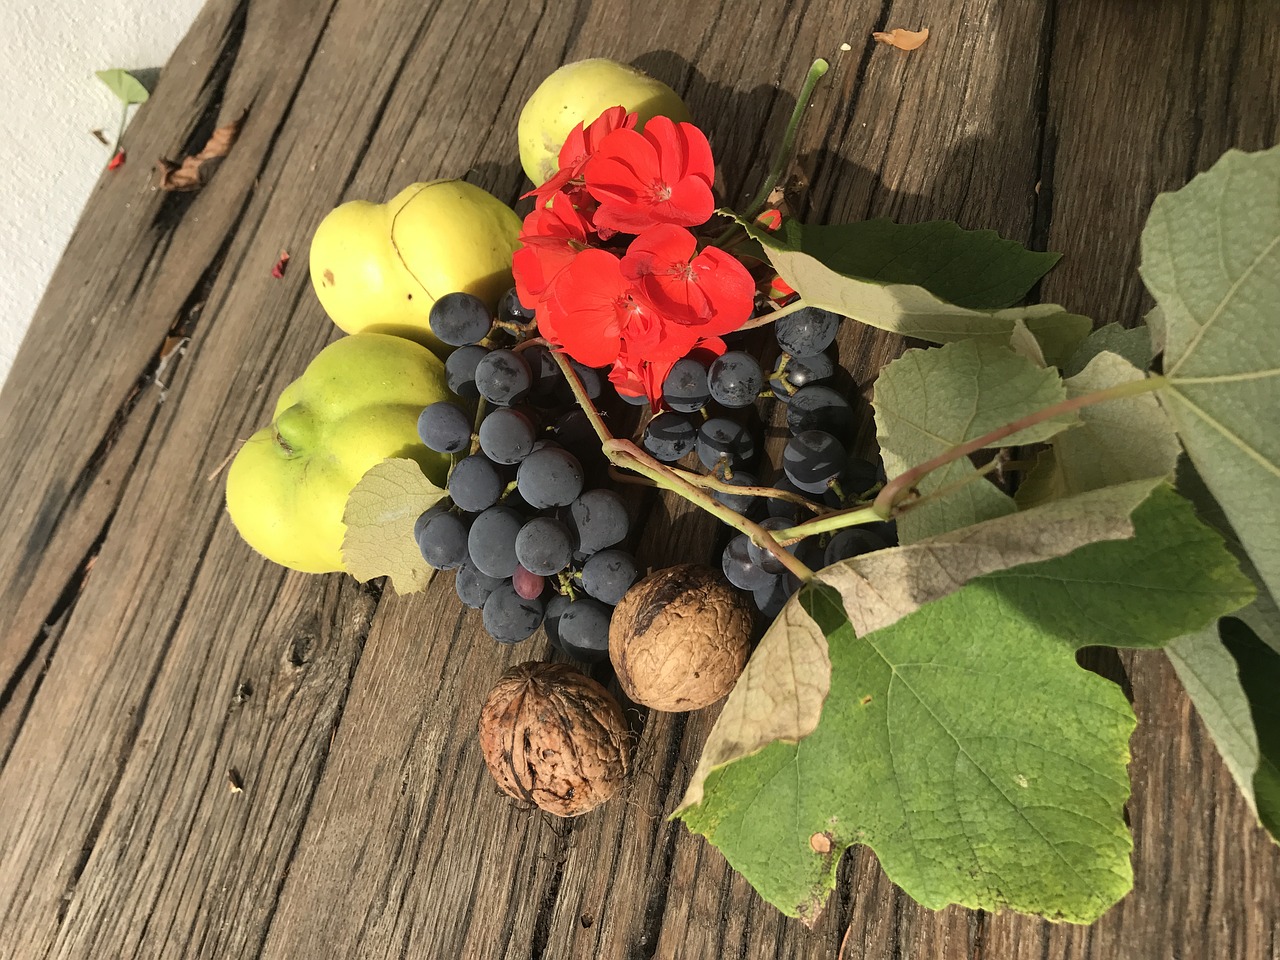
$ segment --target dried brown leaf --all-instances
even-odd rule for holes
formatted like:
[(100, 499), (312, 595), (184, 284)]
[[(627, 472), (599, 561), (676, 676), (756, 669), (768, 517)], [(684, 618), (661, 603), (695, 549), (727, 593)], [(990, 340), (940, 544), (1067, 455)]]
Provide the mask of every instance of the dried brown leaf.
[(900, 28), (896, 28), (886, 32), (876, 32), (872, 34), (873, 40), (886, 45), (892, 46), (904, 51), (910, 51), (918, 48), (928, 39), (929, 33), (928, 28), (924, 28), (919, 31), (911, 31)]
[(202, 188), (235, 143), (247, 114), (247, 110), (236, 119), (216, 129), (200, 152), (186, 157), (180, 163), (162, 157), (156, 162), (160, 173), (159, 187), (163, 190), (178, 192), (191, 192)]

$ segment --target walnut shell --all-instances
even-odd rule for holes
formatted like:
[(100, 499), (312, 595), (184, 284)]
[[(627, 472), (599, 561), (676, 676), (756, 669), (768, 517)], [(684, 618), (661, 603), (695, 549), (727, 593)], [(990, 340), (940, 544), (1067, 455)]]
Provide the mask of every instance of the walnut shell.
[(703, 708), (727, 695), (745, 666), (749, 650), (753, 614), (749, 602), (718, 573), (707, 567), (689, 564), (659, 570), (631, 588), (614, 610), (609, 631), (610, 657), (623, 690), (636, 702), (665, 712), (682, 712)]
[(581, 816), (615, 795), (629, 771), (628, 730), (620, 705), (599, 683), (560, 663), (527, 662), (508, 669), (490, 692), (480, 713), (479, 742), (488, 768), (502, 790), (510, 796), (536, 804), (540, 809), (564, 817)]

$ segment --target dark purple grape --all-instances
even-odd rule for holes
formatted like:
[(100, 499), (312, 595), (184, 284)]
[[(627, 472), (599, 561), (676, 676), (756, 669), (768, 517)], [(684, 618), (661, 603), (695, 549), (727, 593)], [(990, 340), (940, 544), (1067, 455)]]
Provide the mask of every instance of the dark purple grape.
[(609, 659), (608, 645), (609, 629), (612, 607), (591, 597), (579, 597), (562, 608), (556, 628), (559, 639), (558, 646), (571, 657), (587, 662), (602, 662)]
[(481, 423), (478, 436), (481, 450), (495, 463), (510, 465), (518, 463), (532, 452), (537, 433), (535, 422), (525, 411), (514, 408), (500, 408), (489, 413)]
[[(772, 574), (778, 574), (786, 571), (786, 566), (773, 553), (758, 546), (753, 542), (748, 540), (748, 554), (753, 563)], [(793, 525), (788, 520), (778, 517), (768, 517), (760, 521), (760, 526), (769, 531), (774, 531), (786, 528)], [(793, 544), (785, 548), (790, 553), (794, 554), (797, 546)]]
[(750, 539), (744, 534), (739, 534), (730, 540), (722, 554), (722, 569), (727, 579), (738, 588), (752, 591), (766, 587), (773, 582), (776, 575), (765, 570), (751, 558), (749, 551)]
[(524, 524), (515, 541), (516, 556), (521, 566), (530, 572), (542, 576), (551, 576), (559, 573), (569, 565), (573, 552), (572, 534), (565, 524), (552, 517), (535, 517)]
[(596, 488), (584, 492), (571, 503), (564, 515), (565, 521), (576, 537), (578, 554), (586, 558), (601, 550), (623, 541), (629, 530), (629, 518), (623, 499), (615, 491), (604, 488)]
[(835, 437), (821, 430), (807, 430), (792, 437), (783, 450), (782, 463), (785, 473), (799, 489), (812, 493), (822, 493), (843, 470), (847, 455), (843, 446)]
[(572, 601), (570, 597), (560, 594), (554, 594), (545, 604), (544, 620), (543, 625), (546, 631), (548, 638), (557, 649), (564, 650), (559, 636), (558, 627), (559, 620)]
[(670, 412), (662, 412), (653, 417), (646, 426), (642, 438), (642, 446), (659, 461), (675, 462), (693, 450), (697, 442), (698, 428), (690, 417), (682, 414)]
[(475, 454), (459, 460), (448, 477), (449, 495), (456, 506), (465, 511), (474, 513), (488, 509), (498, 502), (505, 487), (505, 482), (497, 466), (482, 454)]
[(769, 382), (774, 396), (788, 403), (797, 390), (809, 384), (825, 380), (833, 376), (835, 371), (835, 365), (830, 356), (824, 353), (805, 356), (794, 356), (785, 353), (780, 355), (772, 373)]
[[(711, 491), (713, 498), (740, 514), (747, 515), (756, 504), (757, 498), (754, 494), (735, 494), (715, 490)], [(756, 486), (759, 482), (754, 475), (744, 470), (735, 470), (731, 477), (719, 477), (723, 482), (737, 486)]]
[(726, 464), (735, 469), (753, 459), (756, 454), (756, 443), (748, 429), (743, 425), (724, 417), (716, 417), (705, 421), (699, 429), (696, 447), (700, 461), (706, 470), (713, 470)]
[(492, 403), (503, 406), (517, 402), (527, 394), (532, 385), (532, 373), (527, 363), (519, 354), (507, 349), (492, 350), (479, 361), (475, 369), (475, 384), (479, 394)]
[(431, 331), (441, 341), (452, 346), (462, 346), (476, 344), (489, 334), (493, 322), (488, 305), (474, 295), (463, 292), (452, 292), (440, 297), (431, 307), (428, 320)]
[(828, 542), (825, 549), (823, 559), (825, 565), (830, 565), (839, 561), (885, 548), (888, 544), (874, 533), (860, 527), (851, 527), (837, 531)]
[(516, 288), (512, 287), (504, 295), (499, 304), (499, 318), (509, 322), (525, 324), (534, 319), (535, 313), (533, 308), (524, 306), (519, 299)]
[(526, 502), (536, 509), (542, 509), (570, 504), (583, 489), (583, 472), (580, 462), (569, 452), (558, 446), (548, 446), (531, 453), (520, 464), (517, 474), (517, 489)]
[(774, 321), (774, 331), (779, 346), (786, 352), (797, 356), (817, 354), (823, 351), (834, 341), (841, 318), (836, 314), (814, 307), (807, 307)]
[(461, 347), (449, 354), (445, 361), (446, 380), (449, 390), (463, 399), (476, 399), (480, 395), (475, 382), (477, 365), (490, 352), (483, 347), (473, 345)]
[(454, 569), (462, 565), (467, 558), (467, 525), (462, 519), (448, 509), (447, 503), (442, 501), (423, 513), (415, 522), (414, 535), (422, 557), (433, 568), (443, 570)]
[(696, 412), (706, 405), (711, 396), (706, 368), (695, 360), (686, 357), (675, 363), (663, 383), (662, 392), (662, 400), (671, 410), (684, 413)]
[(419, 437), (428, 448), (439, 453), (456, 454), (469, 449), (472, 437), (472, 420), (469, 414), (457, 405), (448, 401), (438, 401), (424, 408), (418, 419), (417, 428)]
[(519, 512), (507, 506), (494, 506), (482, 512), (473, 520), (468, 536), (468, 550), (473, 564), (481, 572), (491, 577), (506, 579), (514, 574), (518, 561), (515, 548), (516, 539), (525, 521)]
[(474, 609), (480, 609), (491, 592), (505, 581), (501, 578), (490, 577), (477, 570), (469, 558), (458, 568), (455, 578), (455, 591), (460, 600), (467, 606)]
[(756, 400), (764, 384), (764, 375), (759, 363), (753, 356), (742, 351), (730, 351), (715, 359), (708, 372), (708, 383), (711, 395), (716, 401), (728, 408), (741, 408), (749, 406)]
[(583, 587), (589, 595), (611, 606), (619, 602), (638, 577), (635, 559), (626, 550), (608, 549), (597, 552), (588, 559), (581, 570)]
[(847, 399), (830, 387), (820, 384), (812, 384), (802, 388), (792, 395), (786, 409), (786, 418), (789, 431), (794, 435), (812, 429), (822, 430), (838, 438), (849, 437), (854, 427), (853, 411)]
[(482, 622), (487, 632), (498, 642), (509, 644), (519, 642), (531, 636), (542, 622), (545, 608), (539, 598), (527, 599), (519, 595), (511, 583), (504, 583), (493, 591), (485, 601), (482, 610)]

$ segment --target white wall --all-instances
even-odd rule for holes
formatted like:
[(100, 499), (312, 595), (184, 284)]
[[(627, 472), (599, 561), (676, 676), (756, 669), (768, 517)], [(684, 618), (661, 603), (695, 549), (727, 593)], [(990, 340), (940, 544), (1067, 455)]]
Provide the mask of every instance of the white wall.
[(203, 0), (166, 0), (164, 4), (139, 0), (0, 0), (4, 24), (0, 47), (0, 197), (0, 382), (7, 375), (27, 326), (92, 187), (111, 154), (90, 132), (99, 127), (111, 141), (119, 121), (119, 103), (94, 75), (94, 71), (116, 67), (131, 69), (162, 67), (200, 9)]

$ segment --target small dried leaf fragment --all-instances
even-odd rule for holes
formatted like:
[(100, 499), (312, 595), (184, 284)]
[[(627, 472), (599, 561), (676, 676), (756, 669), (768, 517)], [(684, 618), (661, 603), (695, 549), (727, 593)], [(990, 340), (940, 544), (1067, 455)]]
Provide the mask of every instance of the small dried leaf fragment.
[(924, 28), (919, 31), (911, 31), (900, 28), (896, 28), (886, 32), (874, 32), (871, 37), (877, 42), (906, 51), (914, 50), (921, 46), (928, 38), (929, 32), (928, 28)]
[(278, 258), (271, 271), (271, 277), (278, 279), (282, 279), (290, 259), (290, 256), (287, 251), (281, 250)]
[(124, 164), (127, 155), (123, 149), (118, 149), (109, 161), (107, 165), (107, 170), (115, 170)]
[(227, 155), (237, 138), (247, 113), (245, 110), (237, 119), (216, 129), (200, 152), (186, 157), (180, 163), (164, 158), (157, 160), (157, 166), (160, 171), (159, 189), (178, 192), (188, 192), (201, 189), (212, 175), (223, 157)]

